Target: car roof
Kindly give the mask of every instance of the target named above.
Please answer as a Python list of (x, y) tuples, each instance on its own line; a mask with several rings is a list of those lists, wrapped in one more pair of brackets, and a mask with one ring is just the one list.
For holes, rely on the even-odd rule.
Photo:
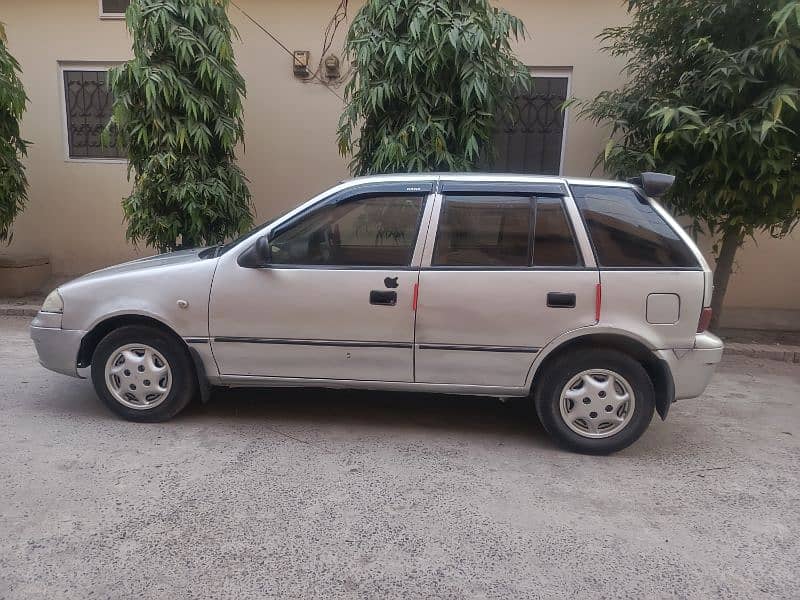
[(595, 186), (635, 188), (633, 184), (624, 181), (596, 178), (581, 178), (512, 173), (462, 172), (433, 172), (425, 173), (378, 174), (357, 177), (339, 182), (347, 187), (364, 183), (396, 182), (430, 180), (511, 183), (557, 183), (569, 185), (590, 185)]

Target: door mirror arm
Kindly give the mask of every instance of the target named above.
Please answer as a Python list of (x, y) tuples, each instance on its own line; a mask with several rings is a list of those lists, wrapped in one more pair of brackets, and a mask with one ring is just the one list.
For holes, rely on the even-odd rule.
[(263, 266), (269, 265), (272, 260), (271, 246), (269, 236), (268, 234), (258, 238), (255, 245), (256, 253)]
[(254, 244), (239, 256), (237, 262), (241, 267), (248, 268), (262, 268), (267, 266), (271, 263), (272, 257), (269, 235), (267, 234), (259, 237)]

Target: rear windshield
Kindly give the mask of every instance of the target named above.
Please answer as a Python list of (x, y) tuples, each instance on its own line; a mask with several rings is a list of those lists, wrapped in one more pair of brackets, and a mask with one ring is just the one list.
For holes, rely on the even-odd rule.
[(596, 186), (572, 186), (571, 190), (587, 227), (600, 267), (657, 268), (699, 268), (698, 261), (690, 249), (677, 233), (646, 200), (639, 197), (633, 189)]

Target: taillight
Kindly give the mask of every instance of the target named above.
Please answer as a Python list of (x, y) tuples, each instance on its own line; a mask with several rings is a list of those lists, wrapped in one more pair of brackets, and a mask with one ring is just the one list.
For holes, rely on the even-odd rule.
[(707, 330), (710, 324), (712, 317), (712, 309), (709, 307), (707, 307), (702, 309), (698, 323), (697, 329), (697, 333), (701, 333)]

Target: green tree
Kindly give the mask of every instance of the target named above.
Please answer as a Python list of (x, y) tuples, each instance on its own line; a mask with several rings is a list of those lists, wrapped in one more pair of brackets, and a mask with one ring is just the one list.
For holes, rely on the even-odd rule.
[(13, 235), (11, 227), (15, 218), (23, 209), (27, 200), (27, 181), (22, 160), (26, 156), (28, 143), (20, 137), (20, 121), (25, 110), (27, 98), (19, 75), (21, 71), (20, 65), (8, 51), (4, 26), (0, 22), (0, 242), (10, 242)]
[(338, 140), (340, 154), (353, 156), (349, 169), (355, 174), (440, 170), (451, 171), (471, 170), (492, 157), (492, 134), (498, 115), (510, 114), (515, 92), (530, 85), (530, 74), (511, 52), (511, 41), (525, 36), (523, 22), (504, 10), (493, 7), (485, 0), (368, 0), (354, 18), (346, 39), (346, 53), (354, 68), (354, 75), (345, 90), (347, 105), (339, 121)]
[(618, 90), (603, 92), (582, 106), (582, 114), (598, 123), (611, 123), (611, 137), (598, 162), (609, 172), (620, 177), (651, 169), (677, 174), (676, 184), (665, 200), (679, 213), (691, 217), (696, 227), (715, 237), (716, 270), (712, 328), (718, 324), (736, 253), (746, 238), (761, 230), (779, 238), (790, 233), (800, 216), (800, 1), (781, 0), (630, 0), (627, 5), (633, 20), (626, 26), (605, 29), (602, 36), (610, 53), (627, 59), (628, 82)]
[(228, 0), (133, 0), (126, 13), (126, 23), (133, 39), (133, 59), (111, 71), (109, 80), (115, 99), (112, 119), (106, 131), (106, 139), (116, 133), (120, 145), (128, 151), (129, 176), (134, 173), (134, 190), (123, 202), (128, 238), (135, 243), (141, 241), (162, 251), (220, 242), (250, 227), (252, 223), (251, 200), (245, 177), (235, 162), (235, 146), (243, 137), (242, 104), (246, 84), (236, 68), (231, 38), (236, 32), (226, 14)]

